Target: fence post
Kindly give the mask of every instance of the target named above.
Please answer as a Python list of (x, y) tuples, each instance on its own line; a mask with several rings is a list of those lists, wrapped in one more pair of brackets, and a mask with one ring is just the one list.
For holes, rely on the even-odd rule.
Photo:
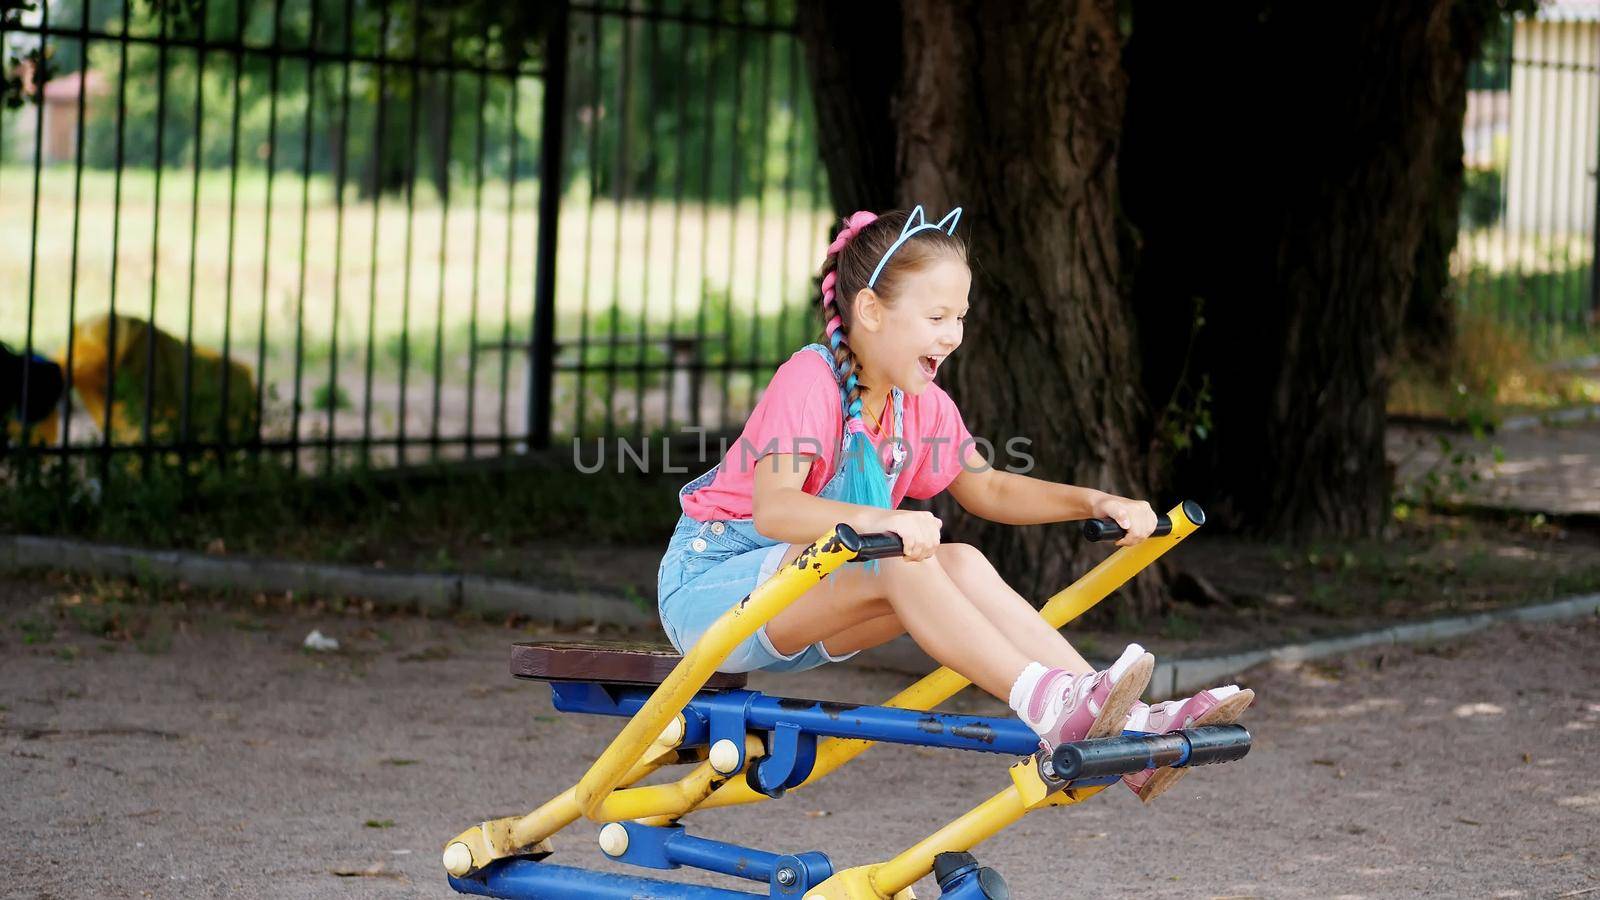
[(544, 65), (540, 159), (540, 180), (537, 232), (534, 305), (529, 362), (532, 377), (528, 382), (526, 427), (530, 450), (548, 448), (551, 438), (554, 345), (557, 235), (562, 183), (568, 41), (568, 3), (564, 0), (550, 4)]
[(1585, 330), (1600, 324), (1600, 139), (1597, 139), (1597, 152), (1595, 166), (1590, 174), (1595, 183), (1594, 187), (1595, 195), (1594, 218), (1591, 224), (1591, 272), (1590, 295), (1590, 312)]

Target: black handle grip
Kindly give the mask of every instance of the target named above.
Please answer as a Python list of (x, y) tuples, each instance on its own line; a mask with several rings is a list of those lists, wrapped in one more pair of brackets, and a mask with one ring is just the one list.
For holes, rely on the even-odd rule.
[[(1083, 533), (1086, 539), (1091, 542), (1120, 540), (1127, 532), (1112, 519), (1090, 519), (1083, 524)], [(1158, 537), (1170, 534), (1172, 524), (1168, 516), (1160, 514), (1156, 528), (1151, 536)]]
[(1152, 735), (1123, 736), (1064, 744), (1056, 748), (1051, 757), (1051, 764), (1056, 778), (1068, 782), (1078, 780), (1131, 774), (1150, 768), (1178, 765), (1189, 766), (1228, 762), (1242, 758), (1250, 751), (1251, 739), (1248, 731), (1240, 725), (1218, 725)]
[[(1083, 532), (1086, 539), (1091, 542), (1121, 539), (1127, 533), (1111, 519), (1090, 519), (1083, 524)], [(1202, 507), (1195, 500), (1184, 500), (1180, 507), (1183, 516), (1196, 527), (1203, 526), (1206, 521), (1206, 515)], [(1172, 523), (1167, 515), (1159, 515), (1157, 528), (1151, 535), (1157, 537), (1170, 534)]]
[(854, 552), (856, 561), (867, 561), (901, 556), (904, 551), (902, 540), (899, 535), (889, 532), (860, 534), (847, 524), (839, 523), (835, 528), (835, 533), (841, 543), (845, 548)]

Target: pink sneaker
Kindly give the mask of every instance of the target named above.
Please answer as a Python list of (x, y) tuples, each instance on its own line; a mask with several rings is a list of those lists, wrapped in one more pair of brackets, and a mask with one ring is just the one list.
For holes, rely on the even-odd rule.
[(1130, 644), (1116, 662), (1106, 670), (1074, 676), (1063, 669), (1052, 669), (1042, 677), (1031, 698), (1028, 721), (1042, 723), (1038, 732), (1048, 751), (1064, 743), (1119, 734), (1130, 712), (1147, 685), (1153, 671), (1154, 657), (1137, 644)]
[[(1156, 734), (1207, 725), (1233, 724), (1252, 703), (1255, 695), (1252, 689), (1240, 689), (1236, 684), (1201, 691), (1191, 697), (1147, 706), (1141, 703), (1136, 704), (1125, 730)], [(1146, 803), (1169, 789), (1190, 769), (1164, 767), (1124, 776), (1122, 781)]]

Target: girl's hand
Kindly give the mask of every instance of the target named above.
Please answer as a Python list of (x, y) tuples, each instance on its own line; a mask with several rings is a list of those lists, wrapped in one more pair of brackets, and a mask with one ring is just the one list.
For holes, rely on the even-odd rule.
[(1094, 504), (1093, 515), (1097, 518), (1109, 518), (1116, 522), (1127, 534), (1115, 543), (1117, 547), (1134, 546), (1149, 537), (1157, 526), (1157, 516), (1149, 503), (1110, 495), (1106, 495)]
[(903, 545), (903, 558), (909, 561), (919, 561), (932, 557), (940, 544), (941, 520), (929, 512), (913, 510), (886, 510), (872, 520), (868, 531), (892, 532), (900, 537)]

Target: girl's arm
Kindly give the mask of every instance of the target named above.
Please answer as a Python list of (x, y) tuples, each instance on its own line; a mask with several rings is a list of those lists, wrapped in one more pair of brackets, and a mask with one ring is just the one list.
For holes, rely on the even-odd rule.
[(839, 523), (846, 523), (859, 532), (894, 532), (900, 536), (905, 547), (904, 558), (915, 561), (932, 555), (939, 543), (939, 520), (930, 513), (912, 510), (888, 510), (827, 499), (806, 493), (803, 488), (813, 457), (789, 454), (771, 454), (758, 460), (754, 471), (753, 518), (756, 531), (771, 539), (793, 544), (810, 544)]
[(1052, 482), (993, 468), (978, 454), (971, 452), (966, 465), (949, 487), (951, 493), (965, 510), (979, 517), (1004, 524), (1028, 525), (1094, 518), (1111, 518), (1129, 532), (1117, 545), (1124, 546), (1137, 543), (1150, 535), (1156, 525), (1156, 514), (1147, 502), (1128, 499), (1090, 488)]

